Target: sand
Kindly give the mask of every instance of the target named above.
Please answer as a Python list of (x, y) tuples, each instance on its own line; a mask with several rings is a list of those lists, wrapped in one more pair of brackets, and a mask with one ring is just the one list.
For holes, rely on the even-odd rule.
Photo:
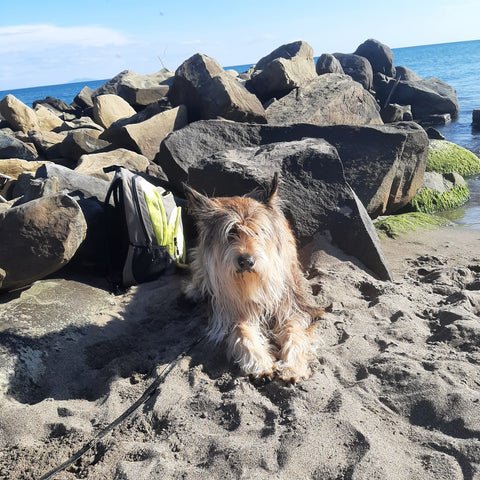
[[(147, 402), (101, 440), (76, 463), (51, 478), (127, 480), (160, 479), (419, 479), (480, 479), (480, 231), (449, 227), (430, 232), (409, 234), (394, 240), (382, 239), (385, 255), (394, 275), (393, 283), (376, 280), (353, 260), (321, 239), (302, 252), (306, 273), (320, 305), (328, 309), (316, 326), (321, 343), (308, 380), (293, 386), (274, 381), (265, 385), (254, 385), (226, 360), (224, 350), (201, 342), (177, 363)], [(55, 278), (42, 281), (1, 303), (0, 357), (2, 364), (0, 411), (0, 479), (38, 479), (71, 456), (138, 399), (163, 369), (202, 335), (207, 316), (205, 305), (187, 306), (177, 300), (181, 276), (175, 275), (135, 287), (119, 297), (107, 293), (102, 282), (58, 274)], [(25, 303), (35, 304), (34, 314), (25, 311)]]

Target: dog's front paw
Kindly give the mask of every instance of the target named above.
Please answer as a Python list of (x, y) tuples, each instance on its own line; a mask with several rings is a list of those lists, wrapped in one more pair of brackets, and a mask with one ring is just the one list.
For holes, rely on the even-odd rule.
[(279, 361), (276, 366), (276, 369), (278, 377), (285, 382), (288, 383), (294, 384), (306, 379), (310, 377), (311, 371), (307, 362), (297, 361), (296, 363), (292, 364)]

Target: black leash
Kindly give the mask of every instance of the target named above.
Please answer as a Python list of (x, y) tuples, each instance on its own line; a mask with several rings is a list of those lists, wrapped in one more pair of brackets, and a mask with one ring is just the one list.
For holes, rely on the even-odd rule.
[(79, 459), (87, 452), (91, 449), (103, 438), (127, 418), (151, 397), (166, 377), (174, 368), (180, 360), (189, 354), (206, 336), (202, 335), (165, 367), (162, 372), (158, 375), (152, 383), (145, 391), (142, 396), (116, 419), (96, 435), (93, 439), (88, 442), (79, 450), (66, 461), (39, 478), (39, 480), (50, 480), (53, 476), (62, 471), (74, 463)]

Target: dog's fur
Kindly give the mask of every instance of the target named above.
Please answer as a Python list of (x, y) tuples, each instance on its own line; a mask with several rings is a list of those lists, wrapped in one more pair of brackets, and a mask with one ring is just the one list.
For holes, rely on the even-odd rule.
[(185, 186), (189, 209), (196, 221), (198, 233), (198, 245), (193, 251), (191, 264), (192, 278), (184, 293), (191, 299), (210, 298), (212, 312), (209, 325), (209, 338), (217, 343), (226, 340), (229, 355), (245, 373), (257, 377), (273, 377), (274, 373), (284, 380), (295, 382), (310, 375), (309, 361), (312, 351), (312, 336), (310, 330), (312, 320), (323, 313), (315, 304), (299, 265), (295, 240), (287, 221), (281, 211), (278, 196), (278, 175), (274, 176), (273, 183), (260, 201), (258, 191), (242, 197), (226, 197), (208, 198), (189, 187)]

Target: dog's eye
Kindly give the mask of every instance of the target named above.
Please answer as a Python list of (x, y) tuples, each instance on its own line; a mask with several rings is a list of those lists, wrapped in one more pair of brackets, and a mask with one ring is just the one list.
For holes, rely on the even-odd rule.
[(233, 240), (237, 238), (239, 233), (239, 230), (237, 225), (233, 225), (230, 229), (228, 233), (228, 238), (229, 240)]

